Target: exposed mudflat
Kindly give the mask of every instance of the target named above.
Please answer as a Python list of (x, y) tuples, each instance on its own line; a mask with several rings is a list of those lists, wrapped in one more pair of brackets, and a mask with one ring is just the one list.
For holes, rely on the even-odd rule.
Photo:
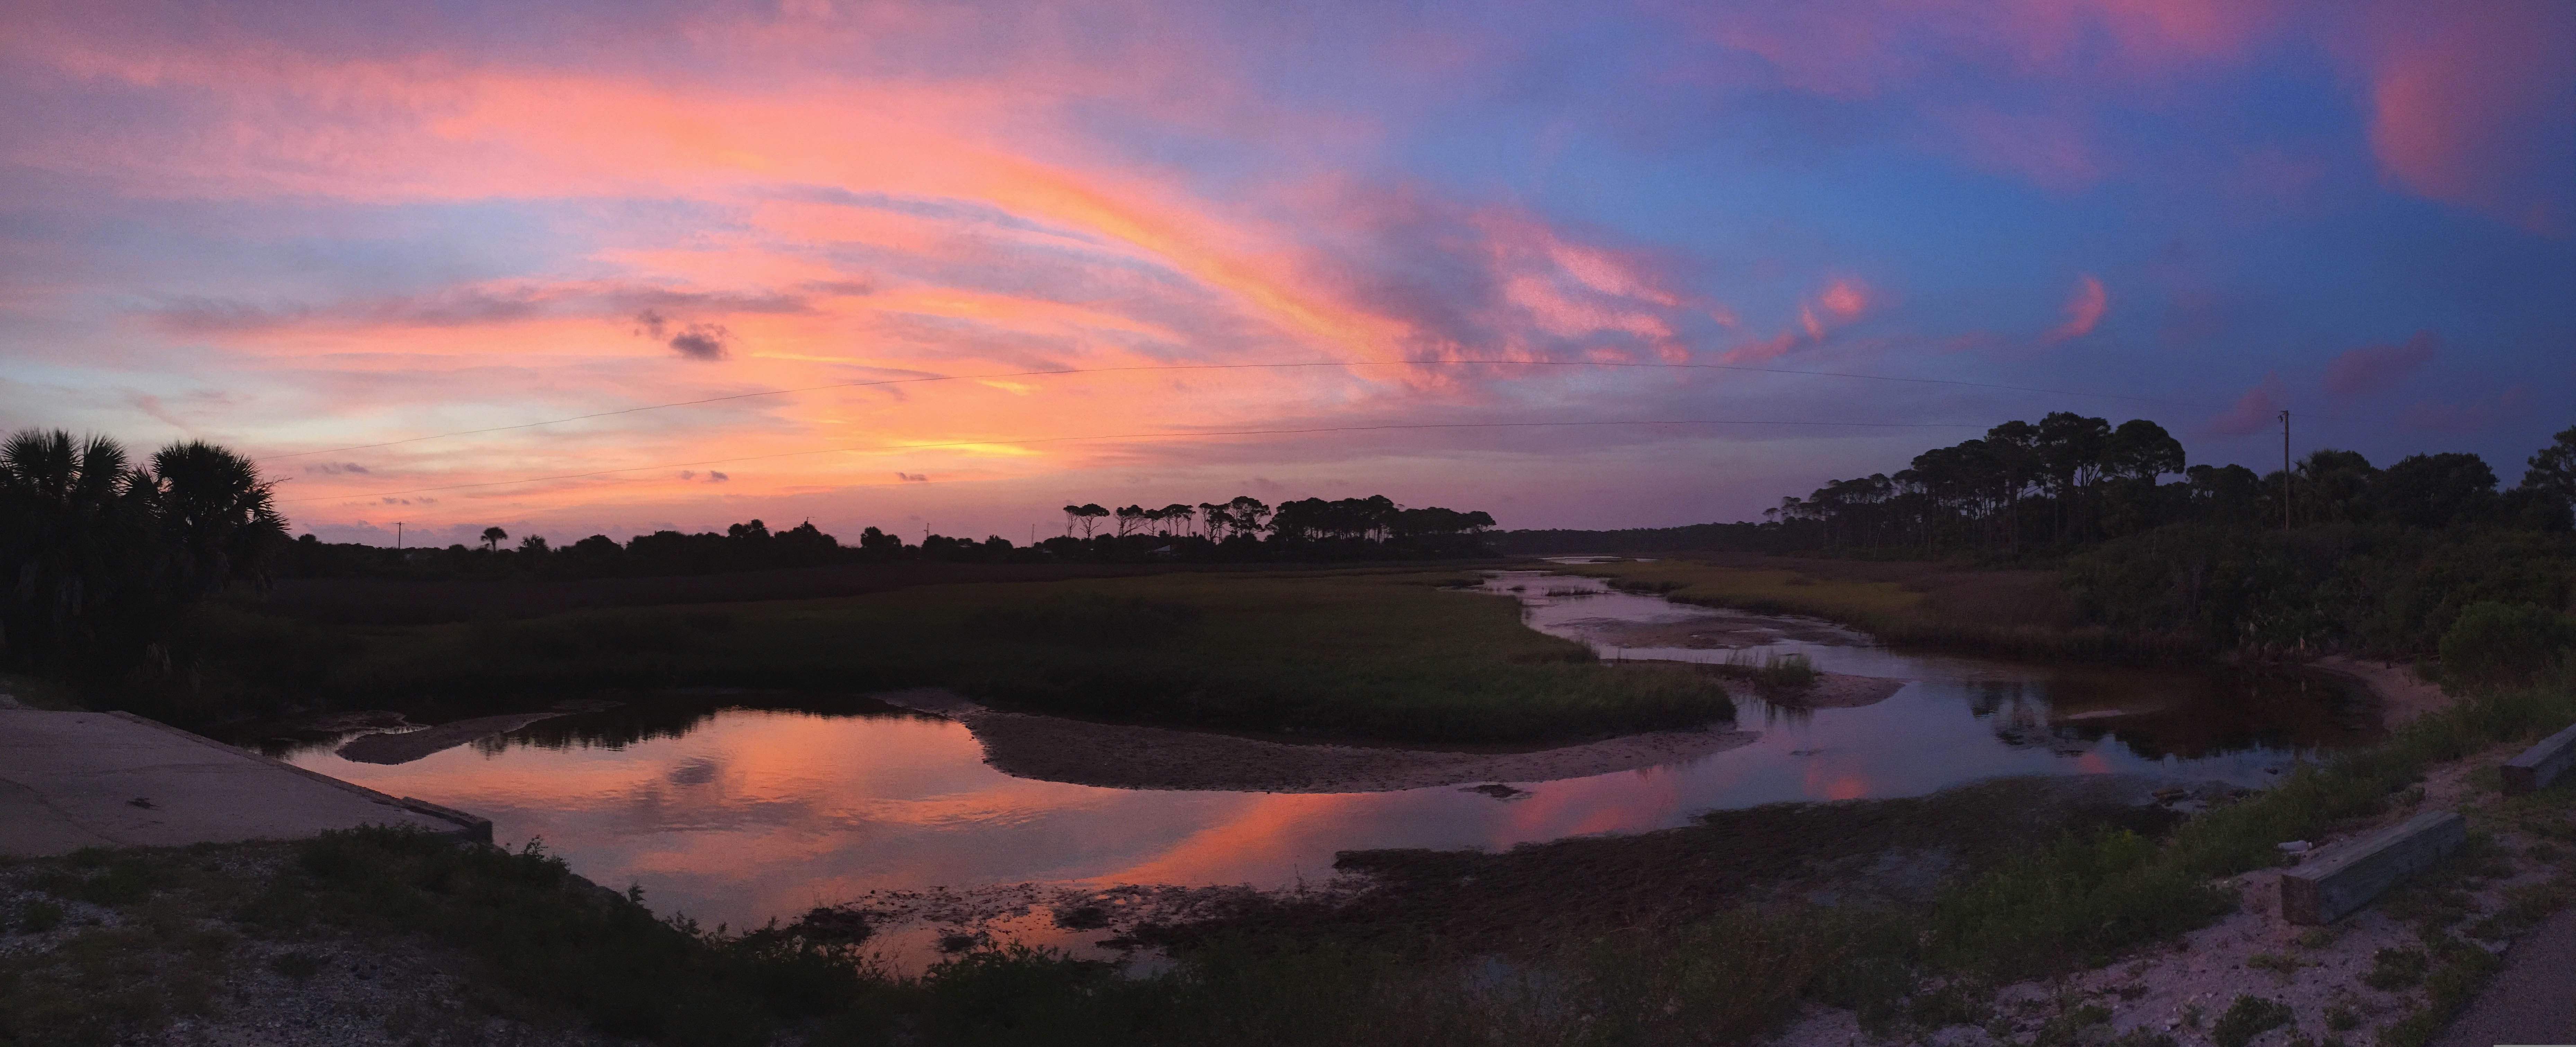
[(1633, 660), (1624, 664), (1691, 667), (1728, 682), (1731, 693), (1738, 697), (1751, 694), (1773, 705), (1810, 709), (1866, 707), (1884, 701), (1901, 691), (1910, 681), (1901, 679), (1820, 671), (1816, 682), (1807, 687), (1756, 690), (1751, 682), (1736, 674), (1731, 667), (1709, 663), (1655, 660)]
[(538, 712), (473, 718), (418, 730), (395, 733), (373, 733), (360, 736), (339, 747), (338, 754), (352, 761), (377, 764), (396, 765), (418, 760), (440, 751), (523, 728), (530, 724), (566, 714), (559, 712)]
[(879, 701), (953, 719), (968, 727), (982, 746), (986, 764), (1017, 777), (1123, 789), (1322, 793), (1379, 792), (1483, 783), (1530, 782), (1586, 777), (1688, 760), (1750, 744), (1761, 735), (1717, 725), (1705, 730), (1650, 732), (1528, 752), (1467, 752), (1333, 744), (1286, 743), (1210, 732), (1100, 723), (988, 709), (947, 690), (919, 689), (873, 695)]

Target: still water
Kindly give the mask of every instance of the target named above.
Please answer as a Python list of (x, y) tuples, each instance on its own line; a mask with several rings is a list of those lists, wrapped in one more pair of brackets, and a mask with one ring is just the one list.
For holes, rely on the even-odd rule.
[(1895, 652), (1827, 622), (1715, 612), (1605, 589), (1599, 581), (1535, 572), (1502, 572), (1484, 586), (1520, 599), (1533, 628), (1590, 642), (1608, 658), (1726, 659), (1727, 649), (1628, 646), (1642, 626), (1709, 624), (1756, 652), (1803, 653), (1825, 670), (1908, 680), (1895, 695), (1870, 707), (1795, 711), (1747, 700), (1738, 720), (1759, 742), (1681, 763), (1579, 779), (1516, 784), (1526, 793), (1509, 799), (1448, 787), (1370, 794), (1286, 794), (1119, 790), (1011, 778), (984, 765), (970, 732), (951, 722), (848, 699), (764, 709), (709, 697), (550, 720), (506, 736), (390, 766), (345, 761), (328, 745), (273, 748), (293, 763), (396, 795), (424, 798), (491, 818), (502, 843), (539, 839), (580, 873), (611, 888), (641, 885), (653, 909), (741, 927), (879, 891), (1030, 883), (1074, 887), (1142, 884), (1283, 886), (1330, 877), (1336, 851), (1389, 847), (1496, 848), (1571, 835), (1675, 827), (1697, 812), (1781, 801), (1917, 795), (1975, 779), (2022, 774), (2134, 774), (2165, 780), (2258, 786), (2318, 750), (2368, 742), (2369, 708), (2317, 677), (2030, 665)]

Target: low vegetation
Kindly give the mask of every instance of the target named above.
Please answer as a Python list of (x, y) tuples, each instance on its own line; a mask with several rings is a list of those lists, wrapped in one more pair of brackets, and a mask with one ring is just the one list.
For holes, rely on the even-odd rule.
[(2022, 657), (2112, 659), (2203, 654), (2198, 642), (2151, 634), (2123, 633), (2086, 623), (2055, 573), (2017, 569), (1984, 569), (1938, 562), (1872, 561), (1781, 557), (1736, 553), (1719, 553), (1581, 565), (1567, 570), (1608, 579), (1617, 588), (1659, 594), (1676, 602), (1822, 618), (1858, 627), (1887, 642), (1964, 648)]
[(1160, 574), (1057, 582), (925, 586), (840, 599), (601, 611), (404, 628), (345, 628), (230, 609), (205, 617), (208, 650), (221, 651), (200, 717), (318, 698), (459, 714), (588, 694), (717, 685), (850, 693), (945, 685), (996, 706), (1115, 721), (1418, 742), (1543, 742), (1696, 725), (1733, 715), (1722, 686), (1682, 668), (1602, 666), (1585, 646), (1525, 629), (1513, 600), (1455, 590), (1472, 576), (1410, 569)]

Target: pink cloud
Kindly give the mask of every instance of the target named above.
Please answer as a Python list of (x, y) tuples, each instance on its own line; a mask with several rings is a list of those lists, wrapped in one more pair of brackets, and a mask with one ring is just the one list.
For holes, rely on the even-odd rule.
[(1776, 359), (1801, 346), (1823, 343), (1836, 328), (1859, 318), (1879, 303), (1879, 294), (1865, 283), (1853, 277), (1835, 277), (1816, 294), (1799, 302), (1796, 311), (1796, 325), (1769, 338), (1740, 343), (1720, 357), (1723, 362), (1734, 364), (1757, 363)]
[(2080, 275), (2077, 288), (2065, 306), (2067, 320), (2051, 332), (2048, 340), (2052, 342), (2064, 341), (2087, 334), (2094, 330), (2107, 311), (2108, 302), (2106, 289), (2099, 279), (2089, 273)]
[(2341, 353), (2328, 364), (2324, 377), (2325, 389), (2339, 396), (2353, 396), (2385, 389), (2423, 365), (2435, 355), (2442, 342), (2438, 333), (2428, 329), (2417, 332), (2402, 344), (2364, 346)]
[(2471, 9), (2409, 3), (2382, 4), (2358, 48), (2369, 75), (2370, 143), (2389, 179), (2416, 194), (2472, 208), (2536, 232), (2556, 235), (2568, 232), (2571, 197), (2576, 197), (2576, 168), (2563, 144), (2576, 134), (2576, 5), (2557, 0), (2494, 0)]
[(2277, 424), (2277, 413), (2287, 406), (2286, 390), (2276, 371), (2268, 374), (2262, 382), (2242, 395), (2230, 409), (2204, 423), (2203, 429), (2210, 434), (2224, 436), (2243, 436), (2263, 431)]

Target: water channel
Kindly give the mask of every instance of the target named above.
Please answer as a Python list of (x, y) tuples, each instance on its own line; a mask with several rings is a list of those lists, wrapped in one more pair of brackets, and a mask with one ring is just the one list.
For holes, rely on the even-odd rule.
[[(2353, 692), (2315, 676), (2026, 664), (1895, 651), (1823, 621), (1716, 611), (1608, 589), (1598, 580), (1535, 571), (1497, 573), (1482, 588), (1519, 598), (1532, 628), (1592, 643), (1605, 658), (1725, 660), (1727, 647), (1631, 646), (1638, 635), (1672, 637), (1704, 624), (1751, 653), (1804, 653), (1822, 670), (1906, 680), (1893, 696), (1866, 707), (1795, 710), (1746, 699), (1738, 723), (1760, 741), (1690, 761), (1586, 778), (1520, 783), (1509, 799), (1455, 787), (1358, 794), (1284, 794), (1110, 789), (1012, 778), (985, 765), (973, 736), (958, 723), (849, 699), (764, 709), (706, 697), (562, 718), (395, 766), (354, 762), (335, 755), (333, 742), (271, 745), (273, 756), (395, 795), (419, 797), (491, 817), (504, 844), (539, 839), (580, 873), (613, 889), (639, 884), (653, 909), (743, 928), (877, 891), (1134, 884), (1285, 886), (1330, 877), (1336, 851), (1377, 848), (1502, 848), (1577, 834), (1649, 830), (1684, 824), (1697, 812), (1783, 801), (1916, 795), (1999, 775), (2122, 773), (2181, 783), (2216, 781), (2257, 788), (2316, 751), (2372, 741), (2372, 710)], [(1078, 936), (1023, 919), (1024, 940), (1071, 945)]]

